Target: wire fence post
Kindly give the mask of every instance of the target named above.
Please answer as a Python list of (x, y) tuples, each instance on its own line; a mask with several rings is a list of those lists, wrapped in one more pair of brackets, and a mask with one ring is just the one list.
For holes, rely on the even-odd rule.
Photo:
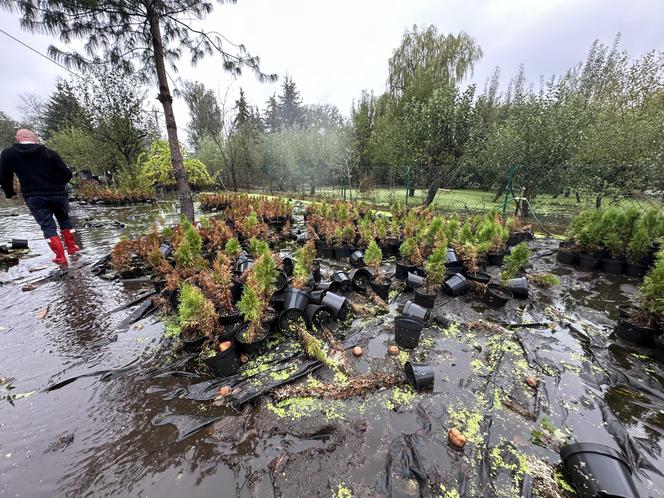
[(506, 215), (506, 211), (510, 192), (514, 198), (513, 192), (512, 183), (513, 174), (516, 168), (516, 165), (510, 165), (508, 171), (508, 176), (505, 188), (505, 194), (503, 204), (503, 217), (507, 216)]

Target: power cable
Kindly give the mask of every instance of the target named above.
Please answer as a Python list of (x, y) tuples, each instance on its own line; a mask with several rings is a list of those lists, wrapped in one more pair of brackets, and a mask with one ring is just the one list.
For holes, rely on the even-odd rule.
[(0, 33), (2, 33), (40, 56), (72, 74), (76, 76), (80, 76), (78, 74), (65, 66), (61, 64), (27, 44), (19, 39), (8, 33), (2, 29), (0, 29)]

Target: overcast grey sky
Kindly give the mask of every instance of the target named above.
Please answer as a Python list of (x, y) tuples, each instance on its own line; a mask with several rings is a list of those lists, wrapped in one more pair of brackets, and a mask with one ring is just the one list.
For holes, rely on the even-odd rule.
[[(558, 74), (583, 59), (592, 41), (597, 38), (610, 44), (617, 32), (622, 32), (622, 47), (635, 56), (652, 49), (664, 50), (664, 0), (338, 0), (334, 2), (315, 0), (238, 0), (237, 5), (216, 5), (214, 13), (205, 22), (205, 27), (222, 32), (231, 40), (245, 44), (251, 54), (260, 55), (263, 71), (291, 75), (296, 82), (306, 103), (332, 103), (347, 115), (352, 102), (365, 89), (379, 93), (384, 92), (387, 75), (387, 61), (406, 28), (416, 24), (435, 24), (441, 33), (465, 31), (476, 38), (484, 51), (484, 57), (471, 80), (481, 87), (496, 66), (500, 66), (503, 83), (514, 74), (521, 63), (525, 64), (529, 81), (538, 83), (540, 75)], [(3, 72), (0, 82), (0, 109), (18, 118), (18, 95), (27, 91), (47, 97), (57, 76), (67, 76), (66, 72), (0, 33)], [(199, 80), (223, 94), (230, 86), (232, 99), (241, 85), (251, 100), (262, 108), (269, 95), (279, 91), (279, 84), (259, 84), (250, 73), (235, 81), (223, 74), (219, 60), (211, 56), (194, 68), (183, 63), (178, 77)], [(1, 12), (0, 28), (44, 52), (52, 40), (21, 30), (16, 16)], [(181, 101), (176, 103), (177, 117), (182, 127), (186, 122), (186, 108)]]

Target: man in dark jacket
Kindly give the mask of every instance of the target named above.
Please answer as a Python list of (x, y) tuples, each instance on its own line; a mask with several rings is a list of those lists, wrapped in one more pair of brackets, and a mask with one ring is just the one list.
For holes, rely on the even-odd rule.
[(37, 137), (31, 130), (19, 129), (16, 135), (16, 143), (0, 153), (0, 184), (8, 199), (16, 195), (13, 183), (13, 175), (16, 174), (20, 183), (20, 190), (30, 211), (41, 228), (50, 247), (55, 254), (53, 261), (58, 264), (66, 264), (67, 260), (62, 242), (58, 234), (54, 216), (60, 227), (67, 251), (71, 255), (75, 254), (79, 249), (74, 240), (73, 225), (68, 213), (68, 197), (64, 187), (72, 177), (72, 173), (58, 154), (42, 145), (37, 143)]

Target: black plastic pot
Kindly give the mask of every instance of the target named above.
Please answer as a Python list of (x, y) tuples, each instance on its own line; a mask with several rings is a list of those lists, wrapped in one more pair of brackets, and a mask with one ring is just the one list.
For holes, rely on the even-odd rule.
[(387, 302), (389, 301), (389, 292), (391, 283), (387, 280), (382, 281), (384, 282), (379, 283), (374, 280), (370, 282), (371, 289), (384, 301)]
[(487, 265), (490, 266), (502, 266), (504, 258), (504, 253), (489, 252), (487, 255)]
[(326, 244), (322, 247), (320, 252), (323, 258), (328, 259), (334, 259), (335, 255), (335, 249)]
[(472, 273), (468, 272), (463, 272), (466, 279), (470, 281), (474, 281), (484, 285), (488, 284), (491, 279), (491, 275), (481, 272)]
[(11, 248), (16, 250), (17, 249), (27, 249), (28, 247), (28, 240), (26, 239), (12, 239), (11, 242)]
[(424, 324), (423, 320), (409, 316), (399, 316), (394, 319), (395, 335), (395, 341), (400, 347), (409, 348), (415, 348), (419, 343), (419, 341)]
[(415, 289), (424, 285), (424, 277), (409, 271), (405, 280), (406, 284), (406, 290), (411, 291)]
[(559, 453), (564, 466), (580, 498), (639, 498), (639, 494), (632, 479), (631, 471), (626, 460), (620, 452), (604, 445), (593, 443), (574, 443), (563, 448)]
[(303, 290), (291, 288), (284, 293), (283, 311), (280, 316), (279, 321), (280, 328), (283, 330), (282, 325), (287, 321), (293, 322), (300, 318), (304, 321), (306, 308), (309, 303), (309, 294)]
[(623, 271), (625, 264), (625, 260), (618, 258), (605, 258), (601, 260), (601, 268), (605, 273), (614, 274), (618, 275), (623, 273)]
[(353, 252), (350, 256), (350, 264), (355, 268), (361, 268), (365, 266), (364, 259), (363, 261), (364, 255), (363, 251), (358, 250)]
[(322, 278), (320, 267), (320, 262), (319, 260), (315, 260), (313, 264), (312, 271), (312, 277), (316, 283), (320, 282)]
[(457, 255), (455, 250), (453, 248), (447, 247), (446, 250), (446, 257), (447, 255), (446, 264), (447, 268), (452, 267), (458, 267), (462, 266), (462, 264)]
[(332, 311), (334, 317), (344, 320), (348, 312), (347, 299), (345, 297), (330, 291), (328, 291), (324, 296), (320, 304), (326, 306)]
[(402, 281), (406, 279), (409, 272), (415, 273), (416, 267), (415, 265), (406, 264), (400, 261), (396, 261), (395, 278)]
[(389, 244), (391, 248), (391, 251), (392, 255), (397, 256), (401, 253), (399, 251), (402, 241), (396, 238), (391, 238), (393, 239), (388, 239)]
[(426, 308), (432, 309), (434, 307), (436, 298), (438, 292), (429, 293), (423, 288), (421, 287), (414, 290), (414, 299), (415, 303)]
[(517, 245), (522, 242), (534, 239), (534, 235), (532, 231), (528, 230), (527, 231), (523, 231), (511, 233), (508, 238), (507, 243), (507, 247), (512, 247)]
[(314, 289), (310, 291), (309, 292), (309, 305), (320, 305), (324, 296), (327, 291), (327, 289)]
[(641, 326), (632, 322), (627, 318), (620, 318), (614, 330), (617, 336), (628, 342), (642, 346), (653, 346), (655, 337), (661, 332), (657, 329)]
[(288, 284), (288, 277), (285, 271), (279, 271), (278, 274), (277, 279), (275, 283), (275, 292), (280, 292), (285, 289)]
[(514, 298), (527, 298), (529, 290), (528, 286), (528, 282), (526, 277), (520, 277), (508, 280), (506, 286), (512, 293)]
[(428, 309), (418, 304), (411, 300), (408, 300), (404, 305), (402, 311), (402, 315), (415, 318), (420, 320), (425, 323), (429, 318), (430, 313)]
[(351, 289), (352, 281), (347, 272), (341, 271), (336, 271), (331, 277), (331, 282), (337, 282), (339, 286), (339, 291), (342, 293), (349, 292)]
[(590, 271), (594, 270), (598, 267), (600, 263), (600, 259), (584, 253), (580, 253), (578, 259), (578, 269), (585, 271)]
[(308, 324), (313, 328), (317, 330), (324, 328), (330, 328), (334, 326), (335, 318), (334, 320), (333, 312), (326, 306), (321, 305), (309, 304), (306, 309), (306, 313)]
[(434, 373), (432, 368), (430, 365), (415, 363), (408, 361), (404, 366), (406, 377), (411, 385), (418, 390), (424, 390), (433, 388), (434, 382)]
[(444, 291), (452, 296), (458, 296), (467, 292), (469, 288), (469, 285), (467, 280), (462, 274), (458, 273), (446, 280), (443, 286)]
[(576, 251), (572, 251), (565, 249), (561, 247), (558, 251), (556, 257), (557, 261), (563, 264), (569, 265), (573, 265), (577, 263), (580, 254)]
[(235, 267), (235, 271), (237, 274), (241, 274), (245, 272), (251, 268), (255, 262), (251, 259), (238, 259), (236, 262)]
[(161, 253), (164, 258), (168, 258), (172, 256), (172, 249), (171, 245), (166, 243), (162, 243), (159, 248), (160, 253)]
[(231, 294), (233, 303), (235, 303), (241, 299), (241, 297), (243, 290), (243, 283), (238, 280), (233, 280), (233, 282), (231, 286)]
[(654, 341), (655, 353), (654, 355), (656, 360), (664, 364), (664, 334), (660, 334), (655, 337)]
[(153, 278), (151, 280), (153, 284), (155, 291), (156, 292), (160, 294), (164, 289), (166, 284), (166, 280)]
[(304, 244), (308, 241), (308, 237), (307, 233), (302, 233), (298, 234), (296, 239), (297, 243)]
[(287, 276), (291, 276), (294, 268), (294, 261), (291, 254), (287, 253), (288, 254), (282, 254), (280, 255), (282, 262), (281, 266), (283, 270), (286, 274)]
[(336, 281), (331, 281), (329, 282), (320, 282), (316, 284), (315, 289), (318, 290), (324, 290), (337, 293), (341, 292), (340, 289), (340, 282)]
[(203, 335), (195, 337), (190, 337), (184, 338), (186, 337), (181, 336), (182, 346), (183, 350), (190, 352), (199, 352), (201, 349), (207, 338)]
[(637, 263), (626, 262), (623, 271), (626, 276), (638, 278), (642, 278), (646, 274), (648, 270), (648, 266), (643, 264)]
[(239, 312), (235, 311), (225, 315), (219, 315), (218, 320), (221, 325), (230, 325), (238, 323), (242, 321), (242, 316)]
[(364, 292), (368, 288), (374, 277), (372, 273), (368, 269), (364, 268), (359, 268), (352, 271), (351, 276), (352, 284), (354, 288), (360, 291)]
[(352, 247), (349, 245), (342, 245), (334, 247), (334, 256), (336, 259), (349, 258), (352, 252)]
[(505, 305), (513, 296), (510, 290), (498, 284), (488, 284), (485, 289), (484, 296), (484, 301), (489, 305), (493, 307), (501, 307)]
[(232, 346), (224, 352), (217, 352), (215, 356), (210, 357), (203, 360), (206, 365), (219, 377), (224, 377), (232, 375), (236, 373), (240, 367), (240, 363), (234, 341), (232, 341)]
[(245, 353), (249, 355), (259, 354), (264, 351), (266, 345), (270, 334), (270, 330), (268, 326), (264, 325), (257, 331), (257, 335), (253, 342), (243, 342), (242, 337), (243, 333), (246, 328), (246, 324), (245, 326), (239, 327), (235, 335), (235, 342), (237, 349), (240, 353)]

